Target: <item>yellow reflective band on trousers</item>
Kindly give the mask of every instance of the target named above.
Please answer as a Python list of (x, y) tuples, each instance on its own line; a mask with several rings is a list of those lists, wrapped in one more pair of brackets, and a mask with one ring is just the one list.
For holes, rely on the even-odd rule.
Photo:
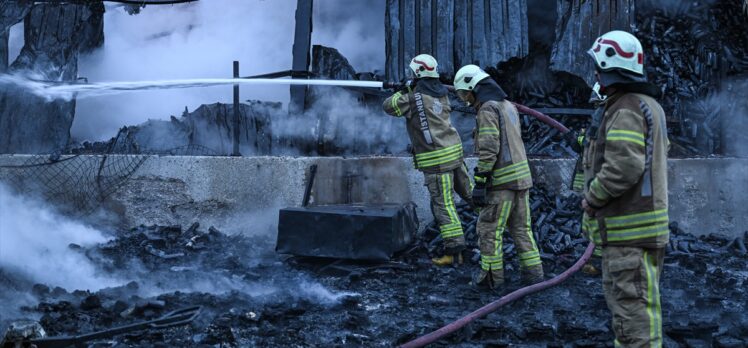
[(460, 143), (438, 150), (417, 154), (415, 156), (417, 167), (422, 168), (434, 166), (451, 162), (458, 159), (462, 158), (463, 154), (462, 144)]
[(493, 178), (492, 185), (496, 186), (500, 185), (531, 176), (530, 169), (527, 160), (494, 170), (493, 174)]
[(402, 116), (402, 113), (398, 105), (398, 101), (402, 94), (401, 92), (396, 92), (391, 99), (391, 104), (397, 116)]
[(442, 195), (444, 198), (444, 203), (445, 207), (450, 219), (450, 224), (440, 226), (440, 234), (443, 239), (454, 238), (463, 235), (462, 227), (453, 199), (453, 186), (450, 174), (440, 174), (440, 180)]
[(529, 195), (525, 195), (526, 219), (526, 228), (528, 235), (529, 239), (533, 246), (534, 250), (529, 251), (521, 253), (519, 253), (520, 263), (521, 267), (527, 268), (539, 265), (542, 263), (539, 252), (537, 248), (537, 244), (535, 240), (532, 232), (531, 219), (531, 215), (529, 201)]
[(502, 205), (499, 216), (495, 233), (494, 250), (494, 255), (481, 255), (481, 266), (483, 270), (487, 271), (503, 269), (503, 240), (502, 236), (511, 210), (511, 201), (505, 201)]
[(658, 273), (652, 256), (645, 250), (643, 254), (643, 258), (647, 282), (647, 313), (649, 320), (651, 347), (662, 347), (662, 334), (661, 330), (662, 326), (662, 320), (660, 298)]
[(669, 218), (667, 209), (654, 210), (655, 211), (605, 218), (607, 241), (612, 242), (628, 241), (663, 236), (669, 234), (669, 229), (668, 224)]
[(625, 130), (612, 130), (607, 133), (606, 137), (606, 141), (625, 141), (633, 143), (641, 146), (645, 146), (645, 138), (643, 134), (638, 132)]

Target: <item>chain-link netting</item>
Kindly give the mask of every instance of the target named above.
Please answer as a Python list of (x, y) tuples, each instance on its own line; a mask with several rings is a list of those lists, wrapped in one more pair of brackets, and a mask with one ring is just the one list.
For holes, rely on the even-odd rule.
[(75, 215), (87, 215), (96, 210), (100, 203), (124, 184), (130, 177), (143, 163), (147, 159), (147, 155), (96, 155), (92, 156), (72, 155), (59, 156), (55, 155), (33, 155), (23, 160), (23, 164), (2, 166), (9, 171), (10, 184), (19, 191), (40, 195), (49, 201), (56, 204), (67, 213)]
[(62, 151), (52, 154), (23, 156), (20, 163), (0, 166), (7, 173), (8, 183), (19, 192), (38, 195), (55, 204), (68, 214), (79, 216), (88, 215), (95, 211), (106, 198), (123, 186), (149, 157), (155, 155), (190, 156), (218, 156), (216, 151), (200, 145), (188, 145), (167, 150), (135, 154), (120, 154), (73, 151), (73, 155), (61, 155), (72, 151)]

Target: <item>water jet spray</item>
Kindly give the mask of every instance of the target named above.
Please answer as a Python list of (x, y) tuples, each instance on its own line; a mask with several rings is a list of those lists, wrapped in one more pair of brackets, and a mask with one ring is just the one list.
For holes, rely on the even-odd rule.
[[(247, 77), (243, 78), (209, 78), (137, 81), (123, 81), (88, 83), (85, 79), (78, 83), (64, 83), (53, 81), (44, 81), (32, 80), (14, 75), (0, 75), (0, 85), (7, 84), (16, 85), (48, 100), (80, 98), (116, 94), (131, 91), (190, 88), (226, 85), (284, 85), (349, 87), (383, 89), (395, 89), (399, 87), (400, 83), (376, 81), (312, 79), (288, 79)], [(530, 115), (558, 130), (562, 133), (568, 133), (569, 129), (559, 122), (540, 112), (520, 104), (512, 102), (520, 112)], [(450, 91), (454, 92), (454, 87), (446, 86)], [(275, 76), (273, 74), (259, 76)]]

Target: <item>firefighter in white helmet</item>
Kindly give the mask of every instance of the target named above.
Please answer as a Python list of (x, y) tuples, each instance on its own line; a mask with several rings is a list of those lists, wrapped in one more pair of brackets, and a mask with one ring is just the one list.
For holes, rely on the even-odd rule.
[(437, 61), (430, 55), (422, 54), (413, 58), (409, 65), (414, 77), (398, 91), (384, 101), (383, 108), (385, 112), (393, 116), (405, 118), (407, 131), (412, 144), (414, 164), (417, 169), (424, 173), (425, 182), (431, 197), (431, 208), (440, 230), (440, 235), (444, 242), (444, 255), (435, 258), (431, 261), (438, 266), (457, 264), (462, 262), (462, 251), (466, 245), (461, 222), (456, 209), (453, 192), (457, 193), (464, 201), (471, 203), (472, 184), (463, 159), (463, 149), (460, 137), (456, 129), (451, 125), (450, 116), (451, 109), (447, 89), (439, 80)]
[[(605, 109), (605, 96), (600, 94), (600, 84), (596, 82), (593, 86), (589, 101), (596, 108), (592, 115), (590, 124), (586, 131), (583, 129), (583, 134), (577, 137), (578, 146), (573, 149), (579, 153), (572, 178), (572, 190), (581, 195), (584, 191), (585, 182), (584, 184), (585, 175), (583, 161), (583, 152), (585, 141), (595, 138)], [(591, 276), (599, 276), (601, 272), (601, 265), (602, 249), (600, 245), (596, 245), (592, 258), (582, 267), (582, 272)], [(597, 232), (593, 229), (585, 230), (589, 236)]]
[(476, 286), (497, 289), (504, 284), (502, 235), (506, 228), (516, 244), (524, 283), (535, 283), (543, 280), (543, 272), (540, 254), (532, 234), (529, 201), (529, 191), (533, 183), (522, 138), (518, 112), (514, 105), (505, 99), (506, 95), (497, 83), (485, 72), (475, 65), (468, 65), (461, 68), (456, 74), (454, 85), (459, 98), (477, 109), (475, 140), (475, 151), (478, 156), (478, 164), (474, 171), (475, 188), (472, 195), (474, 204), (481, 208), (477, 225), (481, 258), (481, 268), (474, 280)]
[(594, 135), (588, 131), (585, 143), (583, 163), (584, 171), (583, 228), (602, 249), (603, 288), (607, 304), (612, 314), (612, 327), (615, 334), (615, 345), (622, 347), (661, 347), (663, 342), (659, 284), (662, 271), (665, 248), (669, 241), (667, 179), (667, 157), (668, 143), (665, 114), (656, 99), (660, 96), (660, 89), (646, 81), (644, 69), (645, 54), (638, 39), (630, 33), (622, 31), (610, 31), (595, 40), (588, 52), (593, 59), (600, 92), (605, 98), (602, 115), (589, 129), (595, 129)]

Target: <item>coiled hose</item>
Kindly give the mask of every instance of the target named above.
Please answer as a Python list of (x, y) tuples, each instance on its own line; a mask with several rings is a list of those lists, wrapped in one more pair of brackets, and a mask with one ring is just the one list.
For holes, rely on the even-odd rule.
[(494, 301), (463, 317), (437, 330), (408, 342), (400, 346), (402, 348), (411, 348), (422, 347), (435, 342), (448, 335), (462, 328), (474, 320), (481, 318), (495, 311), (504, 305), (510, 303), (523, 297), (557, 285), (564, 281), (581, 269), (586, 262), (590, 259), (595, 248), (595, 245), (591, 240), (585, 251), (578, 261), (567, 270), (553, 278), (536, 284), (519, 289)]

